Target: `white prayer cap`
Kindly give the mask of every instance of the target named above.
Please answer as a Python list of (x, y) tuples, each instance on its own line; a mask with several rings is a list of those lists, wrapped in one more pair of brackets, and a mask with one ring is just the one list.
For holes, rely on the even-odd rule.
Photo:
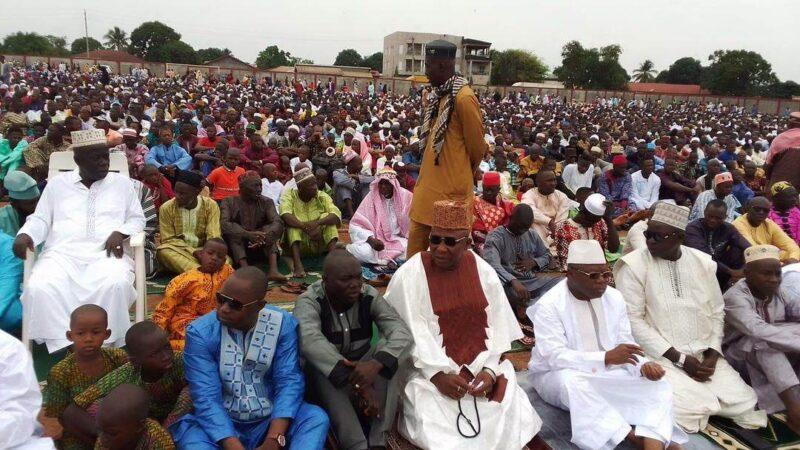
[(93, 129), (89, 130), (71, 131), (72, 145), (73, 149), (75, 149), (98, 145), (106, 145), (106, 138), (104, 130), (100, 129)]
[(748, 263), (765, 259), (773, 259), (780, 262), (780, 249), (772, 245), (755, 245), (746, 249), (744, 253), (745, 263)]
[(300, 130), (298, 126), (296, 125), (292, 125), (287, 128), (290, 130), (294, 130), (299, 133)]
[(606, 199), (603, 195), (598, 193), (595, 193), (588, 196), (584, 202), (584, 206), (587, 212), (597, 216), (603, 216), (606, 211), (606, 206), (604, 203)]
[(596, 134), (592, 134), (594, 135), (591, 135), (589, 139), (595, 139), (599, 140), (599, 136)]
[(567, 264), (606, 264), (604, 252), (598, 241), (594, 240), (574, 240), (569, 244), (567, 260)]
[(685, 230), (687, 225), (690, 212), (689, 208), (664, 202), (658, 202), (652, 216), (651, 221), (659, 222), (671, 226), (680, 230)]
[(382, 128), (391, 128), (391, 124), (387, 121), (386, 121), (382, 124)]
[(699, 143), (700, 141), (701, 140), (697, 137), (693, 137), (690, 141), (691, 142), (695, 142)]

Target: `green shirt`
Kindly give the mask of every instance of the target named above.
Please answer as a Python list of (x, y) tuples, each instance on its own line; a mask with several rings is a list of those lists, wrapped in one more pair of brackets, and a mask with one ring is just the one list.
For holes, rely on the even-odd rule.
[(328, 194), (318, 191), (317, 195), (309, 201), (305, 202), (300, 199), (298, 189), (291, 189), (283, 195), (280, 202), (280, 215), (293, 214), (300, 222), (310, 222), (327, 216), (332, 213), (341, 219), (341, 212), (335, 205), (332, 199)]
[(10, 204), (1, 208), (0, 209), (0, 231), (5, 233), (13, 237), (17, 234), (21, 226), (18, 213)]
[(172, 368), (156, 382), (147, 382), (142, 380), (140, 371), (130, 363), (122, 365), (102, 378), (79, 395), (75, 397), (73, 401), (77, 406), (87, 410), (102, 399), (112, 390), (120, 385), (128, 383), (142, 387), (150, 394), (151, 400), (149, 417), (163, 423), (172, 414), (182, 390), (187, 386), (184, 376), (184, 367), (182, 353), (176, 352), (174, 356), (174, 362)]
[(177, 208), (181, 215), (181, 220), (183, 225), (184, 235), (184, 239), (189, 246), (198, 248), (200, 240), (196, 233), (198, 212), (202, 203), (198, 202), (194, 209)]

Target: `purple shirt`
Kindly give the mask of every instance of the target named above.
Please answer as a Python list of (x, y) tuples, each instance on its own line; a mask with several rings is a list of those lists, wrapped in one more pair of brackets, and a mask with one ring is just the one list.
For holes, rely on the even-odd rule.
[(796, 242), (800, 243), (800, 208), (794, 207), (787, 212), (783, 214), (780, 213), (773, 208), (769, 213), (768, 218), (774, 222), (790, 237)]

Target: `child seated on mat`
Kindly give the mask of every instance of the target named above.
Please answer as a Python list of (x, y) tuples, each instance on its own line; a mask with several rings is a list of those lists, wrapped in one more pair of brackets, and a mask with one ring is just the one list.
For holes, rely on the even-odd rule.
[(164, 298), (157, 306), (152, 317), (152, 321), (168, 333), (171, 347), (176, 350), (183, 350), (185, 342), (185, 329), (193, 320), (214, 310), (216, 306), (216, 294), (222, 285), (233, 272), (233, 268), (226, 262), (228, 248), (224, 240), (218, 238), (208, 239), (202, 249), (196, 253), (200, 267), (187, 271), (173, 279), (167, 287)]
[(151, 450), (172, 450), (176, 448), (169, 433), (153, 419), (148, 418), (149, 396), (141, 387), (131, 384), (123, 384), (110, 391), (108, 395), (101, 401), (97, 416), (97, 423), (99, 430), (99, 436), (94, 450), (128, 450), (132, 449)]
[(126, 349), (129, 361), (106, 375), (73, 399), (62, 415), (64, 423), (79, 430), (82, 435), (97, 439), (98, 431), (95, 419), (102, 400), (117, 387), (124, 384), (132, 384), (142, 387), (148, 394), (150, 398), (148, 417), (158, 422), (166, 429), (183, 415), (193, 410), (184, 374), (182, 353), (173, 351), (170, 345), (165, 331), (150, 321), (144, 321), (132, 325), (125, 335)]
[(84, 449), (91, 450), (95, 438), (82, 435), (62, 420), (62, 414), (74, 398), (107, 374), (127, 362), (127, 356), (124, 350), (116, 348), (103, 348), (103, 343), (110, 335), (110, 331), (107, 327), (107, 313), (101, 306), (86, 304), (75, 309), (70, 315), (70, 329), (66, 333), (67, 338), (72, 344), (71, 353), (51, 369), (48, 376), (44, 406), (46, 416), (58, 419), (64, 429), (62, 436), (59, 440), (59, 448), (73, 450)]

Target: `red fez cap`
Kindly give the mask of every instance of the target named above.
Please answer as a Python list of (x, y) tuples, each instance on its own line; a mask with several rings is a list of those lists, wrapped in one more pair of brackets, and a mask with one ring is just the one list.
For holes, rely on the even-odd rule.
[(623, 155), (617, 155), (613, 157), (612, 162), (613, 165), (622, 165), (627, 163), (627, 158)]
[(500, 175), (498, 172), (488, 172), (483, 175), (483, 186), (489, 187), (493, 187), (500, 186), (501, 182)]

